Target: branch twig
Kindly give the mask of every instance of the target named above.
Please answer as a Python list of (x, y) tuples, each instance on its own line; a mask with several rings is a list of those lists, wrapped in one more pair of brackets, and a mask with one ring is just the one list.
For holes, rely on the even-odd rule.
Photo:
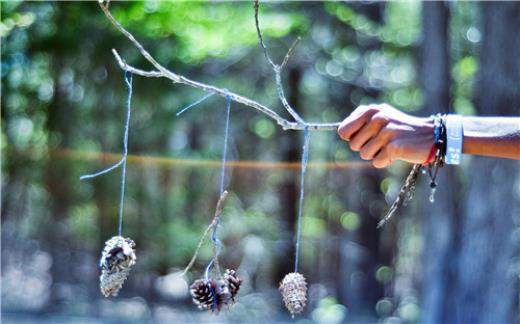
[(293, 43), (286, 54), (283, 61), (280, 66), (281, 69), (283, 69), (288, 62), (291, 55), (296, 46), (301, 39), (300, 36), (298, 36)]
[[(182, 84), (224, 97), (229, 96), (232, 101), (239, 103), (252, 108), (266, 115), (277, 122), (284, 130), (303, 130), (306, 126), (311, 130), (316, 130), (335, 131), (340, 123), (307, 123), (301, 119), (298, 115), (288, 104), (286, 100), (282, 102), (291, 115), (296, 121), (290, 121), (282, 117), (271, 109), (253, 100), (225, 89), (220, 88), (192, 80), (177, 74), (166, 68), (156, 61), (153, 57), (139, 42), (133, 35), (129, 32), (114, 18), (107, 5), (100, 3), (100, 7), (105, 15), (116, 29), (120, 31), (125, 37), (131, 41), (145, 59), (152, 64), (155, 70), (151, 71), (142, 70), (129, 65), (124, 61), (115, 49), (112, 50), (113, 54), (121, 69), (125, 70), (144, 77), (163, 77), (169, 79), (175, 83)], [(277, 81), (277, 86), (279, 95), (283, 96), (283, 89), (281, 89), (281, 77)], [(290, 55), (291, 49), (286, 56)]]
[(284, 107), (289, 113), (298, 123), (305, 124), (305, 122), (299, 115), (290, 105), (287, 100), (284, 93), (281, 74), (283, 68), (287, 63), (290, 56), (294, 48), (298, 42), (300, 38), (297, 38), (288, 51), (281, 65), (275, 64), (271, 58), (266, 47), (260, 27), (258, 14), (259, 14), (259, 0), (254, 0), (254, 9), (255, 23), (256, 29), (260, 44), (262, 48), (267, 61), (272, 67), (275, 73), (275, 80), (277, 88), (278, 96)]
[[(180, 274), (180, 276), (184, 276), (192, 267), (205, 240), (210, 232), (218, 223), (218, 221), (222, 212), (224, 202), (228, 195), (228, 191), (224, 191), (219, 199), (217, 203), (215, 214), (211, 223), (209, 224), (201, 238), (193, 255), (189, 263), (186, 267)], [(218, 258), (214, 247), (214, 257), (215, 266), (218, 270), (219, 268)]]

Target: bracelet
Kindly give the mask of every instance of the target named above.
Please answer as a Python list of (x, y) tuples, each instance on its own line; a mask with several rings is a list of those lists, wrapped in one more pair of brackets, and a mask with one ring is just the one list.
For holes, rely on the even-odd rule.
[(448, 164), (459, 165), (461, 161), (462, 154), (463, 138), (463, 130), (462, 117), (459, 115), (446, 115), (446, 132), (447, 130), (446, 146), (445, 163)]
[(443, 164), (446, 153), (446, 144), (447, 140), (446, 133), (446, 129), (445, 116), (439, 114), (436, 115), (432, 116), (434, 121), (434, 144), (437, 149), (436, 157), (440, 160), (441, 164)]
[(443, 167), (445, 158), (447, 137), (446, 135), (445, 116), (438, 114), (433, 116), (432, 116), (434, 124), (434, 142), (433, 146), (435, 149), (435, 156), (432, 162), (427, 164), (427, 168), (428, 174), (430, 178), (430, 193), (429, 200), (432, 204), (435, 198), (434, 197), (437, 185), (436, 180), (439, 168)]

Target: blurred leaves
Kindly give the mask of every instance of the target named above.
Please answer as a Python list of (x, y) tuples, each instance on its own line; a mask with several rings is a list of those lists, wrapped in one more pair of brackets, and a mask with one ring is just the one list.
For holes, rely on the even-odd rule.
[[(252, 4), (248, 2), (237, 2), (231, 6), (227, 5), (208, 6), (204, 1), (182, 1), (178, 2), (156, 1), (148, 1), (144, 2), (135, 2), (124, 7), (118, 6), (114, 11), (114, 16), (125, 26), (132, 24), (141, 26), (134, 32), (138, 35), (156, 39), (175, 37), (176, 43), (168, 48), (168, 54), (160, 50), (157, 58), (174, 55), (186, 64), (197, 64), (209, 57), (221, 58), (240, 55), (241, 47), (257, 45), (258, 41), (252, 14)], [(262, 5), (261, 18), (265, 23), (262, 29), (265, 36), (278, 38), (285, 36), (293, 30), (299, 29), (305, 22), (305, 17), (297, 13), (283, 13), (267, 10)]]

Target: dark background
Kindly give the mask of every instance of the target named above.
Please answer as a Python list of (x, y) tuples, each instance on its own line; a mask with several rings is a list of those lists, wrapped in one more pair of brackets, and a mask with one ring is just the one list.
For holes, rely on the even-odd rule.
[[(2, 316), (5, 321), (92, 322), (182, 322), (205, 321), (255, 322), (290, 321), (276, 288), (280, 279), (293, 269), (293, 241), (299, 183), (299, 168), (279, 162), (300, 161), (302, 132), (282, 130), (269, 118), (237, 103), (232, 106), (229, 160), (257, 162), (229, 168), (226, 183), (231, 193), (225, 205), (219, 236), (223, 243), (222, 266), (237, 268), (244, 281), (236, 306), (217, 317), (198, 311), (188, 298), (188, 284), (200, 276), (212, 253), (208, 243), (186, 279), (174, 275), (188, 263), (197, 243), (212, 216), (217, 198), (225, 100), (215, 96), (176, 119), (175, 112), (204, 95), (201, 91), (160, 79), (135, 77), (123, 233), (137, 242), (137, 263), (117, 298), (104, 299), (98, 290), (98, 257), (105, 241), (117, 232), (120, 170), (91, 181), (79, 181), (79, 176), (104, 168), (120, 158), (126, 97), (123, 75), (110, 52), (115, 47), (130, 64), (145, 69), (151, 68), (136, 49), (110, 25), (95, 2), (1, 2), (2, 132), (2, 187), (1, 226)], [(309, 281), (309, 304), (299, 322), (468, 323), (519, 322), (520, 288), (520, 172), (518, 162), (465, 156), (462, 165), (441, 169), (435, 204), (429, 204), (426, 177), (421, 177), (415, 199), (380, 231), (375, 226), (397, 192), (411, 165), (397, 163), (386, 170), (376, 170), (349, 149), (333, 132), (312, 132), (304, 207), (301, 271)], [(297, 35), (303, 37), (283, 75), (288, 100), (308, 122), (338, 122), (359, 104), (385, 102), (416, 115), (452, 112), (468, 115), (520, 115), (520, 3), (434, 2), (293, 2), (261, 4), (260, 18), (265, 39), (274, 60), (279, 62)], [(147, 2), (111, 3), (114, 16), (143, 43), (161, 64), (187, 77), (231, 90), (263, 103), (289, 119), (278, 100), (272, 71), (262, 55), (254, 27), (253, 7), (250, 2)]]

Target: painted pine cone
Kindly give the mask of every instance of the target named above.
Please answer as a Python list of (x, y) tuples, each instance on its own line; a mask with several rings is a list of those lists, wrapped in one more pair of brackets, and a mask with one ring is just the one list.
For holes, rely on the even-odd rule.
[(224, 305), (229, 305), (232, 299), (232, 297), (226, 281), (222, 280), (204, 279), (197, 279), (190, 287), (190, 292), (193, 301), (200, 310), (210, 310), (211, 312), (218, 313)]
[(235, 270), (231, 269), (226, 269), (226, 271), (224, 275), (224, 279), (226, 282), (230, 292), (232, 301), (235, 302), (236, 295), (237, 295), (241, 285), (242, 281), (237, 275)]
[(106, 242), (101, 256), (100, 263), (101, 272), (100, 279), (100, 290), (105, 297), (113, 296), (117, 296), (117, 295), (128, 275), (132, 266), (136, 263), (135, 246), (135, 242), (129, 238), (125, 238), (121, 236), (114, 236)]
[(301, 273), (294, 272), (286, 275), (280, 284), (279, 290), (282, 295), (286, 307), (292, 315), (302, 313), (306, 305), (307, 299), (307, 286), (305, 277)]

